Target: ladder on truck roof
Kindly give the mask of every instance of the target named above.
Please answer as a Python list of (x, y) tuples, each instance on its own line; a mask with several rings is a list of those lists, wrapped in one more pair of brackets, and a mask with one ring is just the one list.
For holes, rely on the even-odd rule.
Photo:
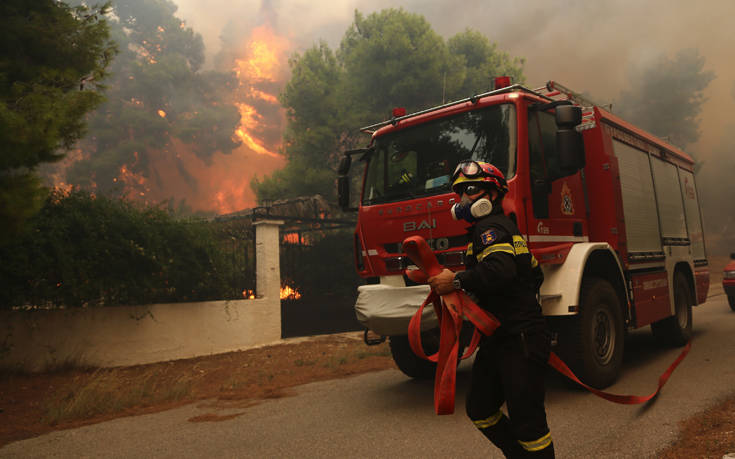
[[(538, 94), (548, 98), (551, 98), (555, 100), (569, 100), (585, 109), (591, 109), (596, 106), (601, 108), (603, 105), (597, 103), (553, 80), (549, 80), (544, 87), (538, 88), (533, 91)], [(540, 93), (545, 90), (545, 94)]]
[(475, 103), (481, 98), (488, 96), (511, 92), (518, 90), (534, 93), (539, 96), (544, 97), (552, 101), (552, 99), (537, 93), (519, 84), (515, 84), (510, 86), (505, 87), (491, 91), (475, 95), (455, 101), (433, 107), (409, 114), (397, 117), (378, 123), (361, 128), (360, 127), (360, 132), (371, 134), (375, 132), (376, 130), (389, 124), (395, 125), (401, 120), (443, 109), (449, 107), (467, 102)]
[(530, 89), (520, 84), (516, 84), (495, 90), (475, 95), (462, 99), (398, 117), (394, 117), (385, 121), (360, 128), (360, 132), (372, 134), (380, 128), (391, 124), (395, 125), (401, 120), (443, 109), (449, 107), (467, 102), (475, 103), (481, 98), (488, 96), (517, 91), (522, 91), (530, 93), (548, 100), (551, 102), (562, 100), (569, 100), (574, 103), (581, 106), (584, 112), (588, 112), (595, 106), (602, 106), (553, 80), (549, 80), (546, 85), (536, 89)]

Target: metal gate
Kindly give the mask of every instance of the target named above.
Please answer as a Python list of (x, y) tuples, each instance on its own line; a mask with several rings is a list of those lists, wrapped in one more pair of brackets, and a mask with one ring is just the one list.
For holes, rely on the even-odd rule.
[(308, 336), (364, 329), (355, 317), (354, 306), (357, 295), (357, 287), (363, 283), (356, 271), (354, 263), (353, 232), (356, 222), (355, 218), (339, 218), (333, 215), (337, 212), (319, 195), (311, 197), (272, 202), (262, 206), (221, 218), (252, 221), (263, 220), (281, 220), (285, 222), (280, 228), (281, 326), (282, 337)]
[(219, 218), (212, 223), (219, 246), (220, 251), (228, 268), (226, 272), (227, 294), (223, 299), (255, 298), (256, 294), (255, 243), (255, 232), (251, 219), (241, 218)]
[(353, 225), (324, 227), (327, 224), (315, 224), (308, 226), (287, 226), (282, 228), (281, 236), (280, 257), (282, 294), (281, 298), (282, 322), (282, 337), (303, 336), (358, 330), (363, 328), (356, 318), (354, 308), (358, 287), (362, 282), (356, 273), (353, 256), (352, 237)]

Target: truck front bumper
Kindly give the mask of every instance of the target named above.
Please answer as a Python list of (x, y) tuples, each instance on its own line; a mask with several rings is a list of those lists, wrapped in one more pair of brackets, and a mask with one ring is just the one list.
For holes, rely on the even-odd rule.
[[(408, 333), (408, 327), (410, 320), (430, 293), (429, 285), (423, 285), (407, 287), (398, 287), (381, 284), (359, 286), (355, 310), (357, 318), (364, 326), (382, 336), (404, 335)], [(427, 305), (422, 315), (421, 331), (435, 329), (439, 324), (433, 306)]]

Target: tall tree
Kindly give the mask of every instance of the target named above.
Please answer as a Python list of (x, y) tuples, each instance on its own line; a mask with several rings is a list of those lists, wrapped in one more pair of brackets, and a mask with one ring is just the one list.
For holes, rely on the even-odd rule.
[[(229, 153), (240, 143), (232, 137), (240, 120), (238, 109), (226, 99), (236, 86), (234, 73), (205, 72), (201, 70), (204, 59), (203, 39), (174, 14), (178, 7), (169, 0), (116, 0), (112, 5), (114, 14), (119, 20), (111, 24), (115, 40), (120, 44), (121, 53), (113, 65), (107, 102), (91, 116), (89, 134), (79, 143), (82, 159), (74, 163), (67, 173), (69, 183), (109, 196), (120, 196), (126, 193), (146, 193), (146, 181), (156, 178), (158, 171), (151, 163), (162, 157), (166, 158), (165, 167), (172, 167), (187, 178), (187, 172), (176, 152), (181, 146), (188, 148), (205, 161), (209, 161), (215, 152)], [(135, 180), (125, 180), (126, 173), (134, 175)]]
[(100, 83), (107, 73), (107, 68), (116, 50), (105, 17), (109, 5), (94, 7), (80, 6), (72, 7), (56, 0), (4, 0), (0, 5), (0, 143), (3, 153), (0, 157), (0, 242), (5, 241), (19, 230), (25, 220), (40, 208), (44, 192), (37, 174), (39, 164), (59, 161), (84, 133), (84, 115), (102, 102), (103, 87)]
[(330, 195), (333, 179), (326, 164), (344, 132), (348, 130), (349, 121), (340, 117), (345, 111), (341, 109), (340, 92), (341, 71), (334, 53), (323, 41), (290, 61), (292, 75), (280, 97), (282, 104), (288, 109), (289, 119), (284, 135), (284, 152), (290, 163), (285, 168), (274, 172), (272, 176), (256, 186), (262, 199), (274, 199), (283, 197), (316, 194)]
[(444, 75), (450, 80), (449, 85), (454, 87), (460, 78), (462, 70), (457, 59), (450, 58), (447, 47), (442, 37), (435, 32), (423, 16), (409, 13), (403, 10), (387, 9), (364, 17), (359, 11), (355, 12), (354, 22), (347, 30), (341, 42), (338, 54), (344, 70), (344, 95), (351, 111), (356, 111), (365, 123), (375, 116), (387, 116), (391, 107), (400, 106), (413, 110), (441, 103), (442, 98)]
[(479, 32), (467, 30), (445, 41), (422, 16), (399, 9), (387, 9), (366, 16), (356, 10), (354, 21), (345, 34), (336, 53), (323, 42), (290, 59), (292, 75), (280, 98), (288, 114), (283, 152), (290, 161), (285, 168), (262, 180), (254, 180), (252, 184), (260, 201), (318, 193), (334, 199), (336, 167), (342, 151), (365, 143), (366, 139), (358, 130), (361, 126), (389, 118), (391, 108), (400, 106), (412, 111), (440, 104), (444, 101), (469, 96), (488, 89), (494, 75), (510, 75), (517, 81), (523, 81), (522, 68), (524, 62), (499, 51), (495, 45)]
[(616, 105), (622, 117), (640, 126), (658, 136), (666, 138), (672, 143), (682, 148), (697, 141), (700, 135), (698, 117), (705, 99), (703, 92), (715, 77), (714, 72), (705, 70), (705, 59), (697, 49), (685, 49), (678, 52), (674, 58), (662, 56), (631, 72), (631, 89), (622, 92)]
[(455, 99), (491, 90), (494, 76), (510, 76), (513, 83), (525, 83), (525, 78), (522, 72), (525, 59), (511, 56), (507, 53), (498, 50), (497, 45), (476, 30), (466, 29), (465, 31), (457, 34), (449, 39), (447, 43), (450, 55), (463, 59), (462, 65), (465, 72), (463, 80), (452, 92), (449, 97)]

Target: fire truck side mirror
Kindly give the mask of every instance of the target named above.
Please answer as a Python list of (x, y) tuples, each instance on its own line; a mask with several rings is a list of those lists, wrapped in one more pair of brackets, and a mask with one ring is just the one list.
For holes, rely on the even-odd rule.
[(560, 167), (565, 175), (570, 175), (583, 168), (585, 164), (584, 147), (582, 135), (574, 129), (559, 129), (557, 132), (556, 144), (557, 142), (557, 150), (559, 154)]
[(560, 105), (555, 108), (556, 123), (558, 128), (557, 133), (557, 150), (559, 154), (560, 162), (560, 167), (565, 174), (572, 174), (583, 168), (585, 164), (584, 147), (582, 135), (574, 128), (582, 122), (582, 112), (580, 107), (571, 105)]
[(581, 123), (582, 119), (582, 112), (581, 107), (572, 105), (558, 105), (555, 109), (556, 126), (561, 129), (565, 128), (572, 129)]

